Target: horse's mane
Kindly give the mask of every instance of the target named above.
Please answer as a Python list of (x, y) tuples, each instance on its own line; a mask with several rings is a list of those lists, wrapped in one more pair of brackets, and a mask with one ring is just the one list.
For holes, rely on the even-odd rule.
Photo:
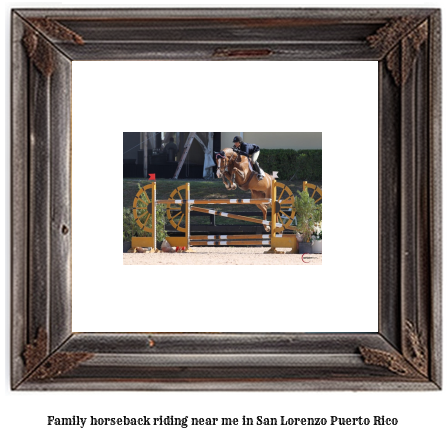
[[(223, 151), (227, 158), (228, 158), (229, 155), (230, 157), (234, 154), (237, 154), (232, 148), (224, 148)], [(240, 154), (238, 154), (240, 158), (242, 163), (245, 159), (246, 160), (248, 161), (248, 158), (244, 155)]]

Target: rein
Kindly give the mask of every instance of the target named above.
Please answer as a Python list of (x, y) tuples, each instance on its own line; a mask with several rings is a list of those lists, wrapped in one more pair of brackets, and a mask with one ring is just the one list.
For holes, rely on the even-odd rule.
[[(232, 156), (231, 156), (229, 160), (228, 158), (228, 164), (232, 161), (236, 161), (238, 154), (237, 153), (233, 151)], [(228, 173), (228, 169), (227, 164), (225, 169)], [(236, 158), (234, 158), (235, 156)]]
[[(224, 172), (227, 172), (228, 174), (228, 166), (230, 162), (235, 160), (234, 155), (235, 157), (235, 154), (237, 159), (237, 155), (234, 151), (229, 159), (224, 155), (217, 155), (217, 157), (223, 159), (224, 163)], [(221, 168), (222, 170), (222, 165)]]

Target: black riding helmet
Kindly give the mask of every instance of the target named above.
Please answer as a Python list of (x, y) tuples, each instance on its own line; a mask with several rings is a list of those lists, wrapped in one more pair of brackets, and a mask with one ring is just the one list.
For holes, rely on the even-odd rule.
[(235, 136), (233, 140), (233, 143), (239, 142), (242, 143), (242, 138), (239, 136)]

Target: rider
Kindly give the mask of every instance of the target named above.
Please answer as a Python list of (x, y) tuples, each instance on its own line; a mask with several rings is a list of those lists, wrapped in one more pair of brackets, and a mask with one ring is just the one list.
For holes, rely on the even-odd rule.
[(257, 172), (257, 176), (258, 180), (262, 180), (264, 177), (264, 173), (262, 169), (261, 169), (257, 160), (259, 156), (260, 152), (260, 147), (254, 144), (248, 144), (244, 142), (240, 136), (235, 136), (233, 140), (234, 145), (233, 149), (238, 153), (252, 159), (251, 160), (253, 165), (254, 170)]

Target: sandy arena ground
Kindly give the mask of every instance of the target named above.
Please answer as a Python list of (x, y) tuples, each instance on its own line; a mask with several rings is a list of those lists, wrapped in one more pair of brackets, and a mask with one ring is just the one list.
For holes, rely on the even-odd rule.
[(322, 265), (322, 254), (263, 254), (270, 248), (256, 247), (194, 247), (190, 253), (123, 253), (123, 265)]

